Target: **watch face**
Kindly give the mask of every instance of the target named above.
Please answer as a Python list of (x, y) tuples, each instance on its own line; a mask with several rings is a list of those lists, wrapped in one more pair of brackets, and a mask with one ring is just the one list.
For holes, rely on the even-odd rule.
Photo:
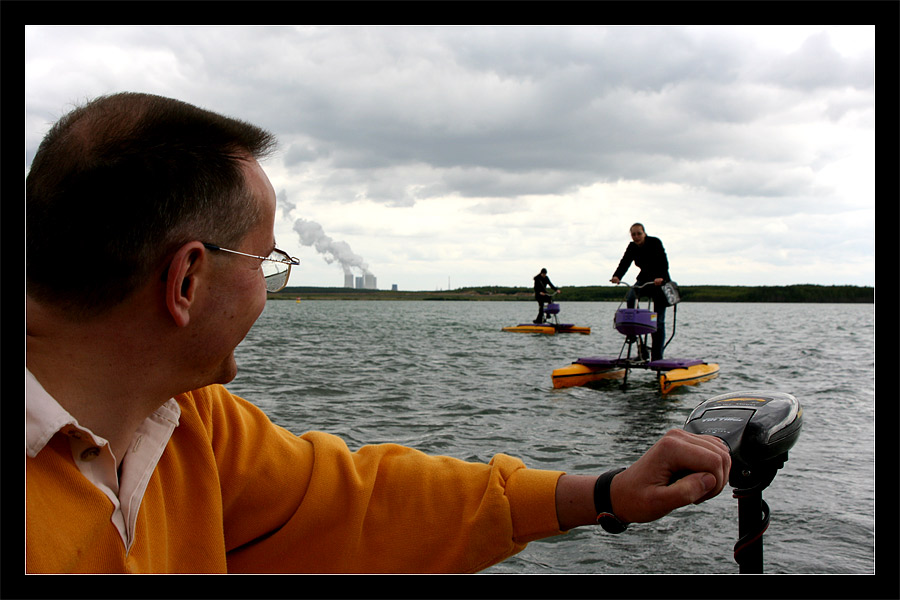
[(627, 529), (627, 525), (622, 523), (616, 516), (610, 513), (603, 513), (597, 516), (597, 523), (600, 524), (603, 529), (610, 533), (621, 533)]

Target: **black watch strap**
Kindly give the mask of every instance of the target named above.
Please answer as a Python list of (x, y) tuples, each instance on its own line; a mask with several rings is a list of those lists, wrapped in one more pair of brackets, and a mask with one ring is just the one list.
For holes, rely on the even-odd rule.
[(613, 477), (626, 469), (624, 468), (619, 468), (608, 471), (600, 476), (599, 476), (595, 484), (594, 493), (594, 499), (595, 509), (597, 513), (597, 523), (605, 530), (610, 533), (620, 533), (626, 530), (628, 525), (624, 523), (613, 513), (610, 496), (610, 488)]

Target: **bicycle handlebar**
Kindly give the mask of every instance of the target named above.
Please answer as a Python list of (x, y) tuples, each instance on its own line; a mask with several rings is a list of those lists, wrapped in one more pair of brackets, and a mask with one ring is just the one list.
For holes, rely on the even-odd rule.
[(634, 285), (630, 285), (622, 281), (621, 281), (614, 285), (625, 285), (625, 286), (630, 288), (637, 289), (641, 288), (647, 285), (655, 285), (655, 281), (651, 281), (643, 282), (645, 283), (638, 285), (636, 282)]

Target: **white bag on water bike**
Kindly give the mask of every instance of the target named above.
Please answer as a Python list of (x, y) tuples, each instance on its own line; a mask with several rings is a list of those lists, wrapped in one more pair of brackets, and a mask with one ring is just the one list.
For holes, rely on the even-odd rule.
[(670, 281), (662, 285), (662, 290), (665, 296), (666, 300), (668, 306), (673, 306), (680, 301), (680, 293), (676, 282)]

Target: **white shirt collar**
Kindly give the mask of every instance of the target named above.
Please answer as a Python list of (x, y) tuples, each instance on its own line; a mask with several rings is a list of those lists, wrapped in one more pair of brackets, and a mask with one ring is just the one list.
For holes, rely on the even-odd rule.
[[(58, 431), (68, 436), (74, 460), (82, 474), (108, 497), (113, 507), (111, 521), (118, 530), (127, 552), (133, 543), (138, 511), (149, 480), (180, 418), (181, 409), (176, 400), (170, 399), (150, 415), (137, 430), (129, 451), (122, 461), (121, 476), (117, 473), (115, 460), (108, 446), (108, 441), (85, 428), (51, 396), (26, 368), (26, 455), (34, 459)], [(83, 453), (87, 448), (89, 455)]]

